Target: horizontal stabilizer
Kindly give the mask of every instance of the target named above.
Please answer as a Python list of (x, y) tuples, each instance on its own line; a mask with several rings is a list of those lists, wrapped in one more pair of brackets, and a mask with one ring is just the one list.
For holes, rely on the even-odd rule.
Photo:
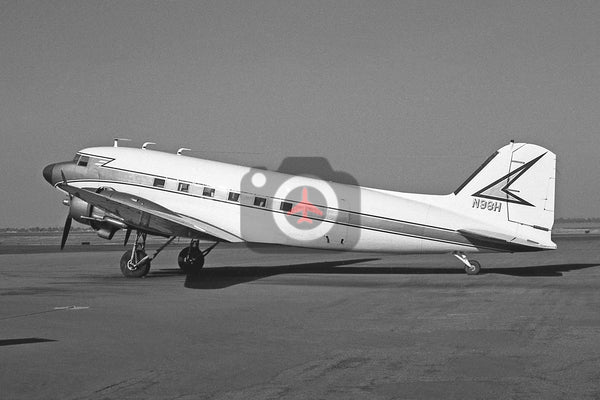
[(548, 244), (543, 244), (533, 240), (511, 235), (479, 229), (459, 229), (458, 232), (468, 239), (474, 242), (478, 242), (482, 245), (488, 245), (504, 251), (535, 251), (551, 249), (555, 249), (556, 247), (555, 243)]
[(515, 239), (514, 236), (502, 234), (500, 233), (483, 230), (471, 230), (459, 229), (458, 232), (467, 238), (471, 238), (484, 241), (489, 241), (505, 243), (509, 243)]

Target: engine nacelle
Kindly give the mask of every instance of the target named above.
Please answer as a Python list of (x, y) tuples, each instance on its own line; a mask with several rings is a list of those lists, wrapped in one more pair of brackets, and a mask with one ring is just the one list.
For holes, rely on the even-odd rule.
[(69, 208), (69, 215), (75, 220), (80, 223), (91, 226), (101, 238), (110, 240), (119, 229), (126, 228), (126, 225), (120, 221), (107, 215), (107, 213), (76, 197), (72, 197), (68, 202)]
[(92, 218), (92, 212), (94, 211), (94, 207), (88, 203), (76, 197), (72, 197), (68, 202), (69, 208), (69, 214), (73, 219), (82, 224), (91, 225), (88, 218)]

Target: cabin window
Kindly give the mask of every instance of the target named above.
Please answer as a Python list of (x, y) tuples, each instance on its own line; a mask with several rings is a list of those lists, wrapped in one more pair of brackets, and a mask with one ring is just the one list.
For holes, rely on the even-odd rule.
[(178, 191), (187, 193), (188, 191), (189, 193), (189, 186), (191, 186), (187, 183), (182, 183), (181, 181), (178, 185)]
[(259, 197), (255, 197), (254, 201), (254, 205), (260, 207), (265, 207), (266, 205), (266, 198)]
[(154, 187), (163, 188), (164, 188), (165, 184), (165, 179), (159, 178), (155, 178), (153, 184)]
[(231, 201), (235, 202), (239, 202), (240, 194), (240, 193), (233, 192), (229, 192), (228, 196), (228, 200)]
[(214, 188), (204, 187), (203, 192), (203, 196), (212, 197), (214, 197), (215, 190)]
[(292, 203), (288, 202), (281, 202), (280, 206), (280, 210), (283, 211), (288, 212), (292, 210)]
[(89, 161), (89, 157), (87, 156), (81, 156), (78, 161), (77, 164), (79, 166), (87, 167)]

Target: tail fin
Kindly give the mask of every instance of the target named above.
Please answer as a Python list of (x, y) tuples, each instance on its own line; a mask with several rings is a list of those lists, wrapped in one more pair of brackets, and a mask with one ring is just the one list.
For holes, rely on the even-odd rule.
[(463, 206), (473, 211), (469, 214), (480, 220), (483, 219), (493, 224), (510, 222), (525, 227), (529, 227), (537, 231), (547, 232), (543, 241), (551, 243), (550, 234), (554, 220), (555, 184), (555, 177), (556, 155), (547, 149), (533, 144), (517, 143), (512, 142), (496, 152), (453, 193)]

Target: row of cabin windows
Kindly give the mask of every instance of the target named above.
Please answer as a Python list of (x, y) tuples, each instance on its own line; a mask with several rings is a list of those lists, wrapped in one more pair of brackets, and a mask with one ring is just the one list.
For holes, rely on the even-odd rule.
[[(177, 191), (188, 193), (190, 188), (190, 183), (179, 182)], [(153, 186), (159, 188), (165, 188), (166, 180), (162, 178), (154, 178)], [(204, 187), (201, 195), (209, 197), (214, 197), (215, 189), (208, 187)]]
[[(190, 188), (190, 183), (179, 182), (177, 190), (181, 192), (188, 193)], [(167, 180), (160, 178), (154, 178), (153, 186), (159, 188), (164, 188)], [(210, 197), (214, 197), (215, 193), (215, 189), (208, 187), (204, 187), (202, 193), (203, 196)], [(229, 192), (228, 197), (228, 201), (235, 201), (235, 202), (239, 201), (240, 193), (233, 192)]]
[[(73, 161), (79, 166), (87, 166), (89, 162), (89, 157), (77, 154), (76, 155)], [(267, 199), (263, 197), (255, 196), (253, 202), (254, 206), (262, 207), (266, 207)], [(190, 188), (190, 183), (179, 182), (177, 191), (188, 193)], [(166, 179), (160, 178), (154, 178), (153, 186), (159, 188), (164, 188), (166, 183)], [(234, 202), (240, 202), (240, 193), (234, 192), (228, 192), (228, 200)], [(215, 193), (215, 188), (205, 187), (203, 189), (202, 195), (208, 197), (214, 197)], [(291, 211), (293, 204), (289, 202), (281, 202), (280, 206), (280, 210), (287, 212)]]
[[(266, 207), (267, 199), (263, 197), (255, 196), (253, 202), (254, 206), (261, 207)], [(236, 202), (240, 202), (240, 193), (230, 191), (228, 194), (228, 201)], [(205, 187), (204, 186), (202, 195), (208, 197), (214, 197), (215, 193), (215, 188)], [(293, 204), (289, 202), (281, 202), (280, 206), (280, 210), (287, 212), (292, 211)], [(153, 184), (154, 187), (163, 188), (165, 187), (166, 180), (161, 178), (155, 178)], [(190, 184), (181, 182), (178, 185), (178, 191), (182, 192), (187, 193), (189, 192)]]
[[(166, 180), (161, 178), (154, 178), (153, 185), (155, 187), (160, 188), (164, 188), (166, 183)], [(190, 188), (190, 184), (188, 183), (181, 182), (179, 183), (178, 184), (178, 191), (188, 193)], [(203, 196), (212, 197), (214, 197), (215, 190), (214, 188), (204, 187), (203, 190)]]

